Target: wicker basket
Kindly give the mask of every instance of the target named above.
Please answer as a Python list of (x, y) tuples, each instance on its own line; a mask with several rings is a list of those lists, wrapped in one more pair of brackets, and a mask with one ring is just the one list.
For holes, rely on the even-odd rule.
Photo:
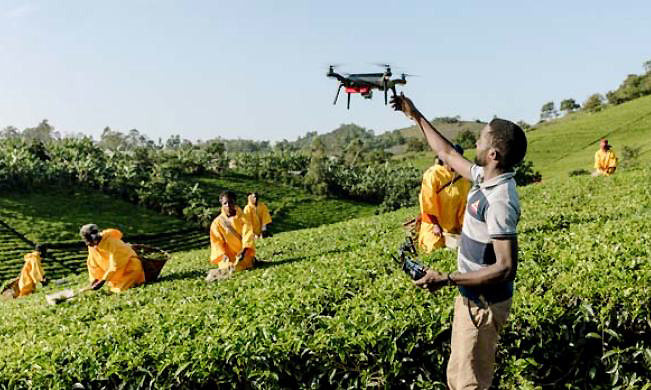
[(19, 283), (18, 278), (16, 278), (6, 283), (2, 291), (1, 295), (3, 299), (13, 299), (17, 297), (18, 297), (20, 291), (19, 290)]
[(145, 283), (153, 282), (157, 280), (160, 273), (167, 261), (171, 259), (171, 255), (167, 252), (161, 249), (142, 244), (131, 244), (132, 250), (133, 248), (140, 260), (145, 274)]

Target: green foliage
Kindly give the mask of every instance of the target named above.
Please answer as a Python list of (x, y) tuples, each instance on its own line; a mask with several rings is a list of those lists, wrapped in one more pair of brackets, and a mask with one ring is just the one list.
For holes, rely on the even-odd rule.
[(592, 95), (587, 99), (583, 105), (583, 110), (589, 112), (596, 112), (601, 111), (604, 107), (604, 97), (600, 94), (597, 93)]
[(458, 135), (454, 141), (455, 143), (460, 145), (464, 150), (468, 149), (472, 149), (476, 147), (477, 135), (470, 130), (464, 130)]
[(620, 166), (623, 168), (629, 168), (637, 166), (639, 163), (639, 158), (642, 147), (640, 146), (634, 147), (636, 146), (632, 146), (624, 145), (622, 151), (621, 158), (622, 162)]
[(419, 152), (428, 150), (429, 148), (428, 144), (422, 139), (416, 138), (410, 138), (407, 142), (407, 152)]
[(561, 101), (560, 108), (560, 110), (565, 112), (568, 113), (573, 112), (581, 107), (575, 100), (570, 98), (571, 99), (566, 99)]
[(590, 171), (586, 169), (575, 169), (568, 172), (568, 176), (571, 177), (577, 176), (590, 175)]
[(552, 101), (551, 101), (544, 104), (541, 109), (541, 113), (540, 117), (542, 121), (552, 119), (558, 116), (558, 112), (556, 111), (554, 102)]
[(651, 72), (647, 70), (647, 73), (643, 75), (630, 74), (615, 91), (610, 91), (605, 95), (609, 103), (617, 105), (640, 97), (650, 95), (651, 93)]
[(523, 186), (534, 183), (542, 181), (542, 176), (539, 172), (534, 169), (532, 162), (525, 159), (520, 163), (515, 166), (515, 174), (514, 178), (516, 182), (519, 186)]
[[(217, 284), (206, 284), (202, 279), (208, 268), (209, 249), (178, 254), (164, 269), (160, 282), (118, 294), (90, 293), (58, 306), (45, 306), (44, 295), (62, 287), (48, 286), (27, 297), (4, 304), (0, 335), (0, 388), (69, 389), (76, 381), (88, 388), (259, 388), (264, 389), (287, 388), (444, 388), (454, 288), (444, 289), (432, 294), (417, 288), (388, 258), (405, 236), (399, 223), (417, 210), (408, 210), (307, 230), (277, 234), (272, 240), (259, 241), (258, 255), (263, 261), (259, 267)], [(546, 183), (520, 189), (523, 213), (519, 228), (520, 257), (512, 312), (501, 335), (494, 386), (498, 388), (537, 388), (552, 384), (554, 388), (578, 389), (642, 388), (649, 380), (651, 358), (649, 330), (651, 284), (651, 232), (649, 169), (604, 178), (578, 177), (563, 183)], [(442, 271), (455, 269), (455, 253), (443, 249), (422, 260)], [(81, 286), (88, 282), (83, 274), (73, 281)]]

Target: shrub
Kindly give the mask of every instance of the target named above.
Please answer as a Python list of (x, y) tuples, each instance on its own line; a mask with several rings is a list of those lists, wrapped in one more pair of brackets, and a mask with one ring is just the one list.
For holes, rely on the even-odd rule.
[(577, 176), (590, 175), (590, 171), (589, 171), (585, 169), (575, 169), (568, 172), (568, 176), (572, 177)]
[(515, 169), (515, 176), (514, 176), (516, 183), (520, 186), (524, 186), (529, 184), (538, 182), (542, 180), (542, 176), (539, 172), (535, 170), (531, 161), (524, 160), (516, 166)]

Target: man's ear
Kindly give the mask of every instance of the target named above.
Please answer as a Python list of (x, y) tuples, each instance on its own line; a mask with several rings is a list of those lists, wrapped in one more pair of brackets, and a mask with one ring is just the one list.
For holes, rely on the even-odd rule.
[(488, 149), (487, 154), (488, 159), (494, 161), (499, 165), (500, 163), (500, 157), (501, 159), (500, 153), (498, 150), (492, 147)]

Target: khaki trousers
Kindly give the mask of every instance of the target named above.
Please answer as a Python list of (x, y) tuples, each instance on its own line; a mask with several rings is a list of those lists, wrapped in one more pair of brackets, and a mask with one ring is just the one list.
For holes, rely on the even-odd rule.
[(480, 308), (473, 302), (459, 295), (455, 302), (451, 342), (451, 353), (447, 368), (447, 377), (448, 387), (453, 390), (488, 389), (492, 383), (495, 356), (499, 333), (506, 321), (511, 307), (512, 299), (490, 305), (485, 308)]

